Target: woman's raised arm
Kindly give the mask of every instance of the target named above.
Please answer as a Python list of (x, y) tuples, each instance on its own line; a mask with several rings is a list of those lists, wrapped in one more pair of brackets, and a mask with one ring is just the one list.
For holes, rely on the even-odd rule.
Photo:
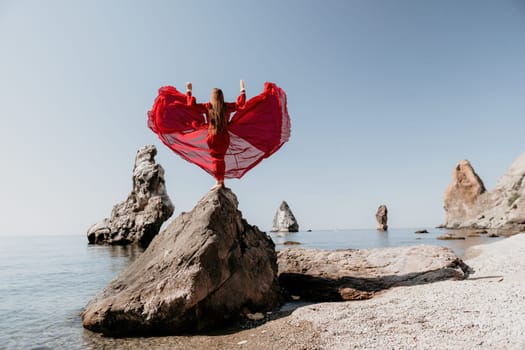
[(207, 108), (204, 104), (196, 103), (196, 100), (194, 96), (192, 96), (192, 83), (187, 81), (186, 86), (186, 102), (187, 106), (191, 108), (193, 110), (198, 113), (205, 113), (207, 112)]
[(240, 82), (240, 93), (237, 99), (236, 106), (236, 108), (242, 108), (244, 105), (246, 101), (246, 94), (244, 80), (241, 79)]

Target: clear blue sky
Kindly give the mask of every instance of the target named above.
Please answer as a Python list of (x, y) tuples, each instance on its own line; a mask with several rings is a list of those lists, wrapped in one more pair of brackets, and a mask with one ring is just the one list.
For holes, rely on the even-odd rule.
[(268, 230), (280, 201), (287, 200), (303, 229), (374, 228), (376, 207), (384, 203), (389, 207), (391, 227), (428, 227), (444, 222), (443, 193), (450, 180), (452, 169), (460, 159), (469, 159), (489, 189), (525, 148), (525, 1), (401, 1), (277, 1), (0, 1), (0, 152), (1, 159), (0, 234), (84, 234), (90, 225), (108, 215), (113, 205), (125, 199), (131, 189), (131, 173), (136, 150), (144, 144), (155, 144), (159, 150), (158, 161), (165, 168), (167, 188), (176, 208), (175, 215), (190, 210), (215, 181), (199, 168), (182, 160), (166, 148), (146, 126), (146, 115), (160, 86), (173, 85), (183, 89), (185, 81), (193, 81), (196, 98), (206, 100), (212, 87), (221, 87), (230, 101), (236, 97), (239, 79), (245, 79), (249, 97), (261, 92), (264, 81), (274, 81), (287, 91), (292, 124), (291, 141), (241, 179), (226, 182), (239, 197), (240, 208), (248, 222)]

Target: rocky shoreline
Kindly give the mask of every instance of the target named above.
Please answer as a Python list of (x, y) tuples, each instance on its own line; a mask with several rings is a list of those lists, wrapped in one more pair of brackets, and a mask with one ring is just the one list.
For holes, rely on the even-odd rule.
[(229, 327), (233, 322), (263, 321), (276, 312), (284, 300), (304, 300), (314, 302), (346, 301), (368, 299), (392, 287), (431, 283), (449, 279), (457, 280), (467, 278), (471, 269), (449, 248), (430, 245), (419, 245), (408, 247), (390, 247), (371, 249), (347, 249), (334, 251), (298, 248), (284, 249), (277, 254), (272, 239), (246, 221), (238, 209), (237, 196), (228, 188), (218, 188), (207, 193), (190, 212), (181, 214), (162, 232), (156, 236), (146, 250), (87, 305), (81, 315), (84, 327), (92, 331), (115, 337), (193, 334), (203, 331), (214, 331)]
[[(331, 251), (314, 249), (290, 248), (276, 252), (274, 242), (263, 232), (246, 222), (238, 208), (237, 198), (230, 189), (220, 188), (206, 194), (189, 213), (183, 213), (158, 235), (159, 223), (146, 240), (138, 239), (142, 246), (148, 246), (146, 251), (90, 302), (82, 313), (84, 328), (118, 339), (89, 336), (90, 347), (180, 349), (192, 348), (221, 349), (227, 348), (260, 349), (435, 348), (436, 344), (446, 348), (524, 348), (525, 337), (522, 333), (525, 299), (518, 291), (525, 287), (525, 263), (521, 260), (525, 249), (525, 235), (521, 234), (489, 245), (470, 248), (465, 255), (471, 257), (463, 262), (450, 248), (423, 245), (372, 249), (350, 249)], [(510, 235), (523, 230), (525, 216), (522, 193), (525, 185), (525, 156), (521, 156), (510, 168), (493, 191), (488, 192), (468, 161), (459, 162), (453, 173), (453, 180), (445, 194), (446, 225), (447, 233), (436, 238), (444, 240), (465, 240), (469, 237), (496, 237)], [(298, 223), (284, 200), (275, 216), (272, 232), (298, 232)], [(386, 206), (377, 211), (378, 229), (386, 230)], [(134, 189), (144, 181), (135, 181), (130, 203), (136, 203), (134, 192), (146, 193), (143, 198), (150, 198), (149, 192)], [(166, 194), (161, 170), (158, 175), (160, 187), (153, 194)], [(116, 238), (123, 237), (120, 229), (103, 243), (118, 244)], [(146, 149), (148, 165), (155, 166), (153, 149)], [(137, 207), (124, 204), (117, 208)], [(421, 235), (428, 230), (417, 230)], [(284, 300), (289, 301), (279, 309)]]
[(474, 271), (469, 278), (463, 281), (448, 281), (438, 282), (431, 285), (419, 285), (394, 289), (377, 298), (357, 303), (347, 303), (341, 304), (329, 303), (309, 306), (298, 310), (291, 316), (296, 322), (300, 320), (312, 322), (315, 328), (321, 330), (321, 348), (338, 349), (356, 348), (371, 349), (377, 348), (428, 349), (436, 348), (436, 343), (441, 348), (468, 349), (474, 348), (499, 349), (522, 349), (525, 345), (525, 335), (523, 331), (525, 324), (525, 298), (521, 292), (525, 287), (525, 263), (522, 258), (525, 252), (525, 234), (521, 234), (490, 244), (471, 248), (468, 255), (478, 255), (465, 261)]
[(525, 290), (525, 262), (522, 258), (525, 253), (525, 234), (519, 234), (500, 241), (470, 248), (467, 255), (474, 257), (464, 261), (474, 270), (467, 279), (460, 281), (448, 281), (393, 288), (372, 299), (360, 301), (321, 303), (302, 305), (287, 304), (289, 308), (269, 317), (269, 321), (253, 328), (243, 329), (242, 325), (220, 332), (183, 336), (114, 339), (97, 336), (86, 337), (86, 345), (93, 348), (109, 347), (117, 349), (180, 349), (195, 348), (218, 349), (336, 349), (360, 348), (365, 349), (389, 348), (404, 349), (434, 349), (438, 343), (441, 348), (468, 349), (474, 348), (489, 349), (499, 348), (518, 349), (525, 347), (525, 298), (520, 291)]
[(446, 220), (443, 226), (450, 229), (496, 229), (502, 234), (509, 235), (525, 231), (525, 195), (525, 153), (522, 153), (500, 178), (495, 188), (487, 191), (485, 185), (468, 160), (459, 161), (452, 173), (452, 180), (444, 195), (444, 207), (446, 214)]

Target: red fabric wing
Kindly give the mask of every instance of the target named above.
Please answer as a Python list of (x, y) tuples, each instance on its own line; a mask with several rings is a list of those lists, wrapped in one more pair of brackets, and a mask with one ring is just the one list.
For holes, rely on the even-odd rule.
[[(272, 83), (265, 83), (263, 92), (247, 101), (244, 107), (240, 108), (233, 117), (228, 127), (229, 139), (229, 144), (224, 156), (225, 168), (224, 178), (240, 178), (263, 159), (277, 151), (290, 138), (290, 120), (287, 109), (285, 91)], [(208, 128), (203, 115), (195, 112), (186, 106), (186, 96), (178, 91), (173, 87), (162, 87), (151, 111), (148, 112), (148, 125), (159, 137), (166, 146), (186, 160), (197, 165), (215, 177), (213, 162), (213, 151), (209, 148), (207, 140), (209, 139)]]
[(166, 86), (159, 89), (158, 96), (155, 101), (152, 110), (148, 112), (148, 125), (155, 133), (166, 133), (185, 132), (192, 131), (201, 126), (205, 123), (204, 115), (197, 113), (186, 105), (187, 99), (186, 95), (180, 92), (175, 88), (171, 86)]

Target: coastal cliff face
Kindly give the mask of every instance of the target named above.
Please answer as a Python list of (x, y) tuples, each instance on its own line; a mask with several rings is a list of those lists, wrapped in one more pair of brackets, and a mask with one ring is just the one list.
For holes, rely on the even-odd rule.
[(137, 152), (133, 172), (133, 188), (126, 200), (114, 206), (110, 218), (106, 218), (89, 228), (87, 234), (89, 244), (105, 244), (122, 245), (136, 243), (146, 247), (158, 233), (162, 224), (173, 214), (174, 207), (166, 191), (164, 176), (164, 170), (161, 165), (156, 163), (154, 158), (157, 153), (155, 146), (150, 145), (140, 148)]
[(468, 161), (460, 161), (453, 173), (452, 182), (445, 192), (445, 203), (446, 219), (445, 228), (475, 228), (500, 229), (517, 232), (525, 229), (525, 153), (523, 153), (502, 176), (493, 190), (486, 191), (482, 181), (477, 175)]
[(278, 209), (275, 214), (272, 226), (272, 232), (298, 232), (299, 226), (297, 221), (289, 206), (286, 201), (283, 201)]
[(249, 313), (269, 311), (279, 305), (280, 299), (275, 248), (272, 240), (255, 226), (249, 225), (237, 209), (237, 198), (230, 189), (220, 188), (211, 191), (202, 198), (191, 212), (181, 214), (162, 232), (156, 236), (148, 248), (100, 294), (87, 305), (82, 315), (84, 327), (94, 331), (117, 336), (131, 335), (174, 334), (216, 328)]

